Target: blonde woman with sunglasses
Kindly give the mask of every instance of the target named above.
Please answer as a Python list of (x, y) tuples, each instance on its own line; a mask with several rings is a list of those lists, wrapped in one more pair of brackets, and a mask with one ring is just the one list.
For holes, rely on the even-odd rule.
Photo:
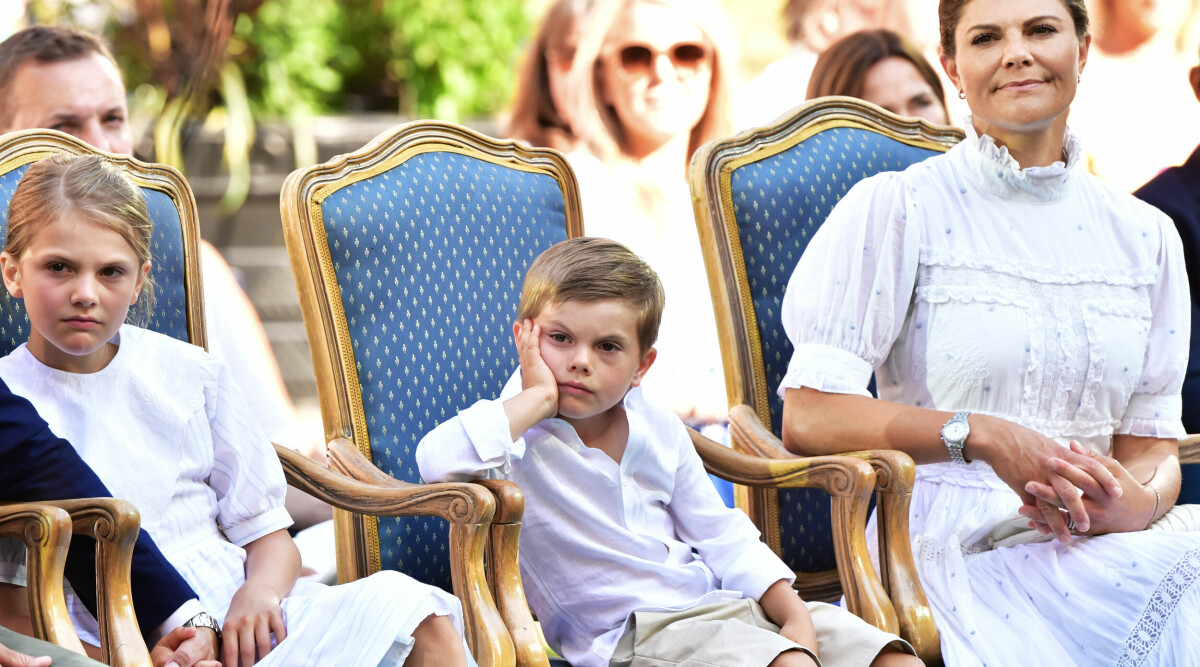
[(587, 149), (569, 155), (581, 183), (586, 233), (620, 241), (646, 260), (661, 277), (668, 298), (659, 339), (664, 340), (655, 375), (643, 388), (659, 404), (669, 405), (692, 426), (724, 425), (728, 411), (714, 317), (686, 180), (686, 167), (691, 156), (701, 144), (731, 133), (730, 99), (736, 61), (728, 29), (729, 19), (713, 0), (600, 0), (584, 22), (572, 74), (572, 126)]

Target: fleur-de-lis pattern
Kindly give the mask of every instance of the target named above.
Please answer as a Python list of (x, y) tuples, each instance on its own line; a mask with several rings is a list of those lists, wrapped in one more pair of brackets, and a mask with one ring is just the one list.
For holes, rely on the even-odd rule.
[[(321, 213), (354, 354), (373, 463), (396, 479), (421, 483), (414, 456), (418, 441), (436, 425), (479, 400), (495, 398), (518, 364), (511, 335), (526, 267), (546, 248), (567, 238), (563, 192), (555, 178), (449, 152), (430, 152), (416, 155), (386, 171), (332, 192), (321, 203)], [(430, 517), (378, 518), (381, 567), (398, 570), (429, 584), (451, 588), (447, 526), (443, 520)]]
[[(156, 284), (153, 304), (148, 319), (140, 320), (138, 306), (131, 308), (127, 321), (184, 341), (188, 341), (186, 306), (185, 262), (182, 225), (178, 208), (170, 196), (163, 192), (143, 186), (142, 190), (153, 226), (151, 246), (152, 275)], [(29, 338), (29, 322), (21, 300), (12, 298), (6, 292), (0, 299), (0, 356), (6, 355)], [(28, 165), (24, 165), (0, 175), (0, 247), (6, 238), (10, 201)]]
[[(857, 128), (833, 128), (818, 133), (788, 149), (740, 167), (731, 174), (731, 193), (761, 344), (767, 382), (772, 429), (776, 433), (781, 433), (782, 401), (775, 395), (794, 350), (782, 328), (780, 313), (783, 296), (793, 270), (812, 237), (842, 196), (857, 182), (882, 171), (899, 171), (938, 152), (912, 146), (877, 133)], [(828, 496), (817, 490), (800, 489), (779, 491), (781, 543), (784, 561), (796, 570), (809, 572), (836, 569)]]

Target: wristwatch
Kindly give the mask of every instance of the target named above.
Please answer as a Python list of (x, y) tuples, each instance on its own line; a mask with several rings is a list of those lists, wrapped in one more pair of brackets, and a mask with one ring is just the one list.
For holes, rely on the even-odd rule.
[(970, 433), (968, 418), (969, 413), (965, 411), (959, 411), (941, 428), (941, 438), (949, 453), (951, 461), (956, 464), (964, 465), (968, 463), (963, 454), (964, 443)]
[(221, 644), (222, 636), (220, 626), (214, 617), (202, 611), (183, 623), (183, 627), (192, 628), (207, 628), (215, 631), (218, 648)]

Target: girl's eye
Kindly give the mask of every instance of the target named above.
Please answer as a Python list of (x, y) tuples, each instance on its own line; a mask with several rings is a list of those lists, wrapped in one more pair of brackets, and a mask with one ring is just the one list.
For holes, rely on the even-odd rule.
[(121, 268), (117, 267), (106, 267), (100, 270), (100, 274), (105, 277), (113, 278), (114, 277), (118, 277), (124, 274), (124, 272)]
[(59, 262), (55, 262), (47, 266), (48, 270), (55, 273), (59, 273), (63, 272), (67, 270), (66, 264)]

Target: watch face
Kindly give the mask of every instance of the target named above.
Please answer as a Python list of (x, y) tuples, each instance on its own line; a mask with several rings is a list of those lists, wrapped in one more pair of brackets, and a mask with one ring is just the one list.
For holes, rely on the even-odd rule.
[(961, 422), (953, 422), (946, 425), (943, 431), (943, 436), (947, 441), (960, 442), (966, 438), (969, 432), (968, 425)]

